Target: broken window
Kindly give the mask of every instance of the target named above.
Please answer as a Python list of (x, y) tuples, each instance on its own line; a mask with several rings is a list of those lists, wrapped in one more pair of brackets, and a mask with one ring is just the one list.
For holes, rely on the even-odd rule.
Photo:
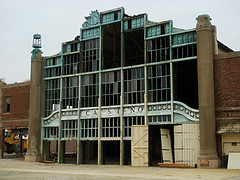
[(98, 106), (99, 88), (99, 74), (89, 74), (91, 75), (86, 75), (82, 76), (82, 82), (81, 86), (82, 90), (81, 99), (81, 107), (96, 107)]
[(147, 55), (148, 63), (158, 62), (168, 60), (170, 60), (170, 45), (169, 36), (165, 36), (167, 37), (164, 37), (153, 39), (147, 41)]
[(194, 60), (178, 62), (173, 63), (173, 85), (174, 89), (173, 90), (174, 96), (174, 100), (182, 102), (186, 104), (190, 107), (196, 109), (198, 109), (198, 86), (197, 67), (197, 61), (196, 59)]
[(63, 109), (68, 109), (77, 108), (78, 106), (79, 88), (79, 77), (77, 76), (75, 77), (69, 77), (63, 78), (63, 90), (62, 94), (63, 104)]
[(173, 55), (173, 59), (179, 59), (188, 57), (197, 56), (197, 49), (196, 44), (192, 44), (194, 45), (190, 45), (178, 47), (172, 49)]
[(103, 118), (102, 121), (102, 137), (120, 137), (120, 118), (118, 117), (116, 118)]
[(65, 121), (61, 121), (62, 125), (62, 138), (68, 139), (73, 138), (77, 139), (75, 138), (77, 138), (78, 122), (77, 120), (63, 120)]
[(90, 39), (92, 40), (83, 41), (82, 44), (83, 46), (81, 52), (82, 63), (81, 68), (81, 72), (90, 72), (99, 70), (99, 39)]
[(121, 75), (120, 71), (112, 71), (114, 72), (110, 72), (102, 73), (102, 105), (105, 106), (116, 105), (120, 105), (121, 86)]
[(79, 73), (79, 53), (75, 53), (77, 54), (65, 55), (63, 57), (63, 74), (66, 75)]
[(128, 69), (124, 70), (124, 96), (125, 100), (124, 103), (127, 104), (143, 103), (144, 101), (144, 92), (145, 88), (144, 83), (144, 68), (137, 68), (135, 69)]
[(143, 64), (144, 62), (144, 33), (143, 29), (139, 29), (134, 31), (126, 32), (124, 33), (125, 37), (125, 63), (124, 61), (125, 66), (130, 66), (134, 65)]
[(58, 137), (58, 127), (43, 127), (43, 139), (46, 139), (44, 138), (49, 139), (57, 139)]
[(81, 138), (85, 139), (90, 138), (97, 138), (98, 136), (98, 119), (83, 119), (85, 120), (81, 120)]
[(59, 106), (60, 96), (60, 79), (53, 79), (49, 80), (46, 80), (45, 83), (45, 117), (49, 116), (53, 111), (54, 111), (58, 109), (54, 108)]
[(111, 68), (120, 67), (121, 65), (121, 24), (122, 23), (118, 22), (119, 23), (109, 24), (101, 27), (103, 32), (102, 34), (103, 44), (102, 48), (103, 50), (103, 55), (102, 59), (103, 69), (107, 69)]
[(144, 123), (144, 116), (136, 116), (134, 117), (125, 117), (124, 120), (124, 137), (131, 137), (131, 126), (134, 125), (144, 125), (145, 121)]
[(148, 98), (149, 102), (158, 102), (169, 101), (171, 100), (170, 91), (170, 68), (169, 64), (164, 64), (162, 65), (149, 66), (148, 69)]

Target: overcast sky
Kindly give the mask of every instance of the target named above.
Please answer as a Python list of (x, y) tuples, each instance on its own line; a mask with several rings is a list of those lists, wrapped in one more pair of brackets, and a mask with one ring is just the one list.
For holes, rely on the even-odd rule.
[(125, 7), (125, 13), (129, 15), (134, 15), (144, 13), (148, 13), (148, 20), (156, 21), (173, 20), (174, 27), (189, 29), (195, 28), (196, 24), (196, 17), (201, 14), (209, 14), (212, 19), (212, 24), (217, 25), (218, 40), (220, 41), (235, 51), (240, 51), (240, 35), (239, 31), (240, 27), (240, 0), (200, 0), (198, 1), (192, 0), (105, 0), (18, 0), (0, 0), (0, 78), (4, 78), (6, 83), (22, 82), (30, 79), (30, 68), (32, 44), (32, 40), (33, 34), (38, 33), (42, 35), (42, 50), (44, 56), (54, 55), (60, 51), (61, 43), (72, 40), (80, 33), (80, 29), (85, 20), (84, 16), (88, 16), (91, 11), (96, 9), (100, 12), (121, 7)]

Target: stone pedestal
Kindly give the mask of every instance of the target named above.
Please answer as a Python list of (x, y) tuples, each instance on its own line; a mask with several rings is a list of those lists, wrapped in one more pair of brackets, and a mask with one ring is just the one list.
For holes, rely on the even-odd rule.
[(28, 162), (40, 162), (41, 160), (41, 156), (40, 155), (30, 154), (27, 153), (25, 157), (25, 161)]
[(219, 160), (217, 156), (216, 145), (216, 131), (215, 108), (214, 83), (213, 58), (215, 50), (215, 44), (213, 39), (214, 35), (213, 27), (210, 22), (211, 18), (207, 15), (202, 15), (197, 18), (198, 21), (196, 29), (197, 39), (197, 55), (198, 77), (198, 82), (199, 104), (199, 108), (200, 130), (200, 156), (198, 162), (198, 167), (202, 168), (218, 168)]

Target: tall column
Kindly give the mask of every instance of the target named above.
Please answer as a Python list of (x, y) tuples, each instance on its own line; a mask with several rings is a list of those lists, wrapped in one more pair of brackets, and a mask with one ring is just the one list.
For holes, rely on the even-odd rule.
[(207, 15), (200, 15), (197, 19), (198, 21), (196, 29), (197, 37), (197, 55), (198, 77), (198, 82), (199, 104), (200, 131), (200, 156), (198, 159), (198, 167), (203, 168), (217, 168), (219, 165), (219, 160), (217, 156), (216, 147), (216, 134), (215, 111), (214, 88), (214, 83), (213, 60), (214, 51), (213, 34), (213, 27), (210, 22), (211, 18)]
[(40, 49), (37, 48), (41, 48), (41, 37), (39, 34), (35, 34), (33, 42), (34, 40), (33, 46), (34, 48), (32, 52), (31, 63), (31, 81), (30, 90), (29, 111), (29, 117), (28, 138), (28, 148), (27, 153), (25, 157), (25, 161), (32, 162), (36, 162), (41, 160), (40, 145), (41, 147), (41, 101), (42, 73), (42, 53)]

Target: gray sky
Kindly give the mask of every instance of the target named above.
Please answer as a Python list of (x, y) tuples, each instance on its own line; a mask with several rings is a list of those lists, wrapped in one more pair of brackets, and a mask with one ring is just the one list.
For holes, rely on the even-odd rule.
[(4, 78), (6, 83), (22, 82), (30, 79), (30, 67), (32, 44), (32, 38), (33, 34), (38, 33), (42, 35), (42, 50), (44, 56), (54, 55), (60, 51), (61, 43), (72, 40), (80, 33), (80, 29), (85, 20), (84, 17), (89, 15), (92, 10), (104, 11), (121, 7), (125, 7), (125, 13), (129, 15), (134, 15), (144, 13), (148, 13), (148, 20), (156, 21), (173, 20), (174, 27), (186, 29), (196, 28), (196, 17), (201, 14), (209, 14), (212, 19), (212, 24), (217, 25), (218, 40), (220, 41), (235, 51), (240, 51), (240, 32), (239, 34), (240, 25), (239, 21), (240, 15), (240, 0), (203, 0), (199, 1), (191, 0), (115, 0), (37, 0), (0, 0), (0, 78)]

